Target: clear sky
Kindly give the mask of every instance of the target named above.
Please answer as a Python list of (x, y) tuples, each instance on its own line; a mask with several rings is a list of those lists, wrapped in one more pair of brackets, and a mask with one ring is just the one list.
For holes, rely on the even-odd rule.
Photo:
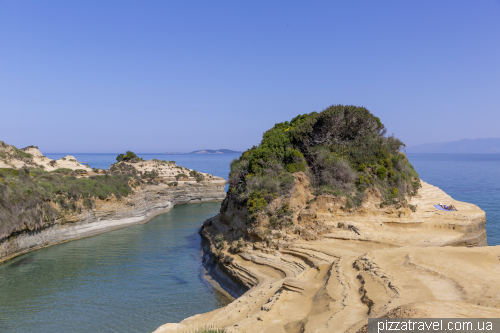
[(500, 0), (364, 1), (101, 1), (0, 1), (0, 140), (21, 147), (34, 144), (43, 152), (157, 152), (223, 148), (243, 150), (259, 143), (263, 132), (278, 122), (289, 120), (298, 114), (320, 111), (332, 104), (350, 104), (364, 106), (381, 119), (388, 129), (409, 146), (430, 142), (450, 141), (465, 138), (500, 137)]

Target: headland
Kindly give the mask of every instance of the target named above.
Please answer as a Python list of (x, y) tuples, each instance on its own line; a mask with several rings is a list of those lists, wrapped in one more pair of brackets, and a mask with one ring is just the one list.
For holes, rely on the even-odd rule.
[[(487, 247), (485, 228), (485, 212), (473, 204), (457, 201), (438, 188), (421, 180), (400, 149), (404, 143), (391, 136), (387, 137), (380, 121), (363, 108), (336, 105), (317, 113), (299, 116), (288, 122), (277, 124), (264, 134), (261, 144), (245, 152), (231, 166), (230, 187), (219, 214), (203, 223), (200, 232), (203, 237), (204, 265), (221, 287), (239, 297), (226, 307), (161, 326), (156, 333), (183, 332), (207, 326), (220, 328), (227, 332), (271, 332), (275, 333), (324, 332), (365, 332), (368, 318), (483, 318), (500, 317), (500, 246)], [(456, 206), (459, 211), (441, 211), (433, 206), (440, 202)]]
[(73, 156), (67, 156), (56, 161), (43, 156), (36, 146), (19, 149), (1, 142), (0, 147), (0, 188), (1, 192), (0, 241), (0, 262), (10, 259), (18, 255), (48, 246), (98, 234), (124, 227), (149, 221), (154, 216), (169, 211), (175, 206), (185, 204), (221, 201), (225, 198), (224, 189), (226, 182), (223, 178), (200, 172), (179, 166), (172, 161), (151, 160), (145, 161), (135, 156), (126, 158), (111, 166), (109, 170), (93, 169), (79, 162)]

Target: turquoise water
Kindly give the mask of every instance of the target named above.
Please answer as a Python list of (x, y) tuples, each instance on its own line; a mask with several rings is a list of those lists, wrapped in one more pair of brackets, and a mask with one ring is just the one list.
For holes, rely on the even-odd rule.
[(46, 248), (21, 256), (0, 266), (0, 332), (148, 332), (167, 322), (178, 322), (191, 315), (206, 312), (225, 305), (228, 301), (212, 289), (201, 276), (200, 237), (196, 232), (203, 221), (218, 212), (221, 203), (203, 203), (176, 207), (170, 212), (156, 217), (146, 224), (134, 226), (88, 238)]
[(421, 179), (440, 188), (457, 200), (473, 203), (477, 205), (486, 212), (486, 216), (487, 222), (486, 227), (488, 242), (489, 245), (500, 245), (500, 154), (408, 154), (408, 158), (416, 170), (419, 174)]

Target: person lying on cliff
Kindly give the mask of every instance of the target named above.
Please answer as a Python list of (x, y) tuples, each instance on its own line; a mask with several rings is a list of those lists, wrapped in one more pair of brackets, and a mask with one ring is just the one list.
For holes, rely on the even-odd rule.
[(439, 206), (440, 206), (444, 209), (454, 211), (458, 211), (454, 205), (443, 205), (440, 201)]

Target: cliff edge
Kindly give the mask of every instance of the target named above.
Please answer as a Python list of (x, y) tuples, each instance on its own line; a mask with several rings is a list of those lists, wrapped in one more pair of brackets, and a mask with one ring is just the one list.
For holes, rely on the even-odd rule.
[[(438, 188), (422, 181), (402, 151), (404, 144), (393, 136), (385, 136), (386, 130), (380, 120), (363, 107), (334, 105), (318, 113), (305, 114), (275, 125), (263, 135), (261, 143), (245, 152), (231, 164), (228, 195), (221, 206), (220, 214), (206, 221), (201, 228), (205, 267), (222, 287), (238, 298), (226, 307), (188, 318), (177, 324), (165, 324), (156, 332), (184, 331), (206, 325), (223, 328), (228, 332), (363, 332), (369, 317), (407, 316), (412, 317), (498, 317), (500, 313), (500, 247), (487, 247), (484, 212), (477, 206), (455, 200)], [(440, 202), (455, 206), (458, 211), (443, 211), (433, 207)]]
[(226, 182), (223, 178), (200, 172), (177, 165), (172, 161), (151, 160), (147, 161), (136, 158), (114, 164), (108, 170), (85, 168), (71, 156), (55, 161), (44, 157), (35, 146), (20, 149), (0, 143), (0, 263), (18, 255), (48, 246), (98, 234), (123, 227), (146, 222), (156, 215), (170, 211), (175, 205), (221, 201), (227, 196), (224, 190)]
[[(297, 173), (290, 200), (293, 209), (294, 230), (290, 232), (274, 232), (264, 241), (251, 242), (242, 240), (231, 241), (238, 232), (228, 218), (236, 214), (231, 209), (204, 222), (201, 232), (206, 242), (205, 265), (225, 288), (242, 295), (226, 307), (188, 318), (177, 324), (165, 324), (156, 333), (181, 331), (207, 325), (223, 328), (228, 332), (355, 332), (363, 329), (370, 317), (406, 318), (451, 317), (488, 318), (500, 316), (500, 246), (486, 247), (485, 212), (475, 205), (454, 200), (439, 188), (423, 182), (418, 195), (411, 200), (411, 204), (419, 205), (417, 211), (401, 215), (397, 212), (384, 211), (373, 198), (367, 198), (359, 212), (342, 210), (343, 205), (331, 196), (319, 196), (311, 203), (312, 194), (305, 174)], [(454, 212), (439, 211), (432, 206), (436, 201), (450, 202), (460, 210)]]

